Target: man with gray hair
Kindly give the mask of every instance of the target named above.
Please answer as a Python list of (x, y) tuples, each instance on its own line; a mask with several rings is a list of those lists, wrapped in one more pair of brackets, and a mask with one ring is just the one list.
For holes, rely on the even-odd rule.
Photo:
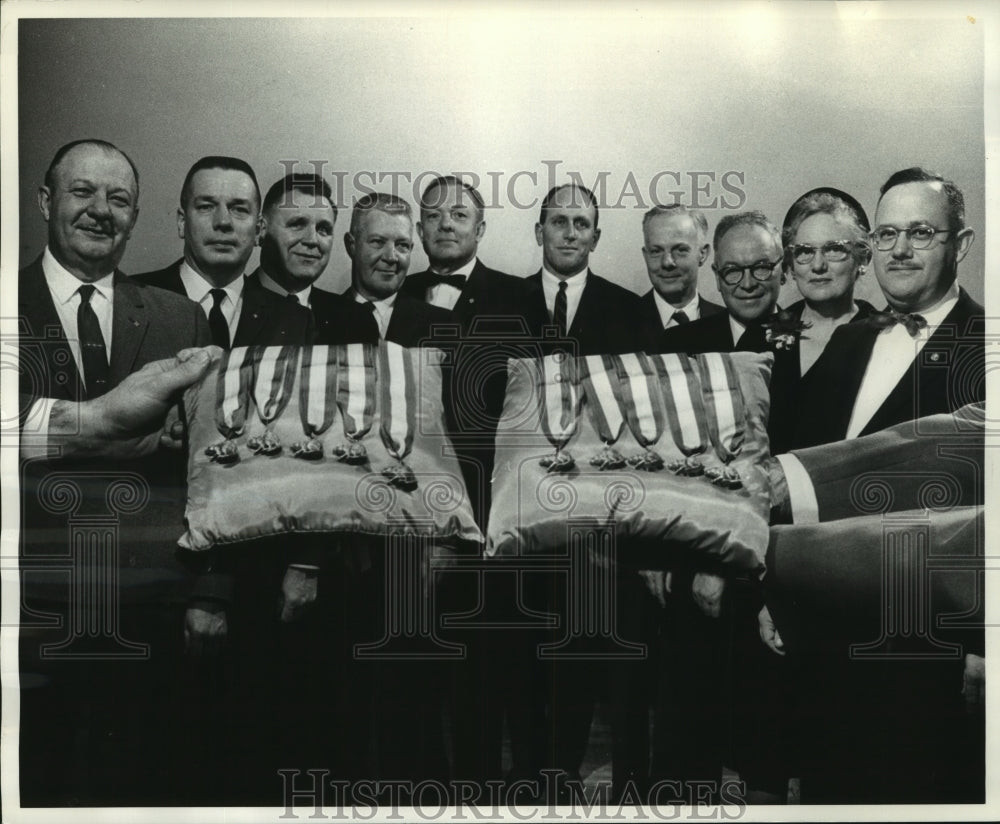
[(678, 204), (656, 205), (643, 216), (644, 243), (642, 250), (652, 288), (641, 299), (642, 310), (640, 318), (648, 348), (656, 348), (665, 330), (723, 312), (723, 307), (707, 300), (698, 293), (698, 273), (709, 256), (708, 223), (703, 212)]

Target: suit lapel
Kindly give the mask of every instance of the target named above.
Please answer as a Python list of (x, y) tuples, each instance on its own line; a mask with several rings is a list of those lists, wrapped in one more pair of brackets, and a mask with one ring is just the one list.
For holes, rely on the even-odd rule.
[(256, 286), (253, 280), (247, 278), (244, 284), (243, 297), (243, 304), (236, 332), (232, 342), (232, 346), (249, 346), (254, 344), (264, 328), (266, 323), (266, 314), (264, 306), (264, 297), (260, 291), (264, 288)]
[(115, 272), (115, 286), (110, 364), (110, 375), (111, 385), (115, 386), (131, 373), (142, 342), (146, 334), (149, 323), (147, 311), (143, 301), (140, 289), (119, 272)]
[[(58, 399), (75, 400), (86, 399), (81, 377), (47, 285), (39, 257), (25, 269), (19, 278), (19, 290), (18, 301), (21, 318), (19, 325), (20, 344), (25, 362), (29, 360), (28, 350), (33, 346), (39, 347), (44, 370), (43, 383), (48, 388), (47, 392), (38, 393), (39, 387), (32, 387), (30, 394), (47, 395)], [(29, 369), (22, 366), (21, 371), (22, 392), (28, 391), (27, 382), (31, 379)], [(60, 380), (60, 376), (65, 376), (65, 380)]]
[(476, 312), (477, 302), (481, 304), (486, 300), (487, 284), (483, 264), (477, 259), (476, 263), (466, 282), (458, 300), (452, 310), (464, 328), (467, 327)]

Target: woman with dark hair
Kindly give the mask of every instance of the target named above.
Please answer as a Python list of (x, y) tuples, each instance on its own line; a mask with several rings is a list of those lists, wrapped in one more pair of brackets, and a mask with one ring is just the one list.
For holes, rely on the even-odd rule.
[(864, 272), (871, 258), (871, 250), (868, 242), (869, 222), (860, 204), (848, 194), (832, 188), (813, 189), (798, 198), (786, 215), (783, 225), (782, 238), (785, 251), (785, 271), (794, 280), (803, 298), (786, 309), (783, 314), (791, 316), (802, 325), (798, 341), (800, 373), (804, 377), (819, 357), (837, 326), (863, 319), (875, 311), (870, 303), (854, 298), (855, 283)]

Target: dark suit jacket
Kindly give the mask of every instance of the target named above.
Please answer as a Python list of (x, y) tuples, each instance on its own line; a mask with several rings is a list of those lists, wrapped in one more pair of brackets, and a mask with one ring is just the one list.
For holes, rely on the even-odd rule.
[[(309, 308), (312, 316), (315, 338), (324, 339), (332, 334), (330, 325), (336, 322), (337, 310), (344, 298), (339, 294), (312, 286), (309, 297)], [(248, 280), (252, 280), (257, 285), (262, 285), (259, 280), (260, 266), (254, 272), (247, 276)]]
[[(643, 330), (643, 336), (647, 351), (656, 352), (660, 339), (665, 332), (661, 318), (655, 301), (654, 290), (651, 289), (640, 298), (641, 305), (640, 320)], [(699, 294), (698, 298), (699, 320), (726, 312), (725, 307), (706, 300)]]
[[(264, 288), (256, 278), (247, 277), (243, 294), (243, 304), (237, 329), (232, 341), (232, 347), (260, 345), (274, 346), (283, 345), (307, 345), (313, 342), (315, 334), (311, 313), (303, 307), (279, 298)], [(183, 258), (163, 269), (134, 276), (134, 280), (187, 296), (179, 273)]]
[[(423, 345), (434, 345), (431, 341), (442, 329), (455, 328), (456, 324), (451, 312), (400, 293), (396, 298), (385, 339), (408, 348)], [(354, 299), (353, 293), (349, 290), (337, 296), (339, 300), (328, 326), (327, 336), (319, 339), (319, 343), (333, 345), (352, 343), (377, 343), (370, 321), (369, 311)]]
[(567, 349), (574, 355), (609, 354), (620, 354), (642, 351), (643, 341), (638, 320), (641, 309), (640, 299), (634, 292), (611, 282), (589, 271), (581, 299), (566, 339), (562, 339), (550, 334), (554, 329), (550, 322), (542, 284), (542, 273), (540, 271), (526, 278), (529, 290), (528, 303), (532, 316), (545, 319), (547, 329), (543, 327), (542, 350)]
[[(186, 471), (184, 453), (160, 453), (133, 461), (70, 461), (31, 459), (22, 462), (21, 481), (23, 507), (22, 548), (25, 566), (39, 570), (24, 573), (27, 595), (62, 601), (68, 596), (68, 572), (52, 574), (59, 555), (72, 558), (68, 543), (71, 526), (87, 515), (118, 515), (114, 528), (122, 597), (129, 599), (154, 590), (161, 593), (180, 583), (184, 572), (175, 559), (176, 541), (182, 531)], [(207, 345), (211, 338), (205, 315), (198, 306), (186, 298), (134, 281), (117, 271), (115, 278), (112, 336), (109, 362), (112, 388), (150, 361), (170, 357), (186, 347)], [(24, 410), (37, 398), (77, 401), (86, 400), (81, 379), (44, 278), (40, 258), (19, 273), (19, 310), (21, 345), (20, 393)], [(79, 492), (68, 511), (54, 511), (45, 489), (61, 480)], [(125, 498), (112, 493), (115, 488), (135, 490), (139, 501), (145, 496), (140, 490), (149, 489), (147, 502), (131, 511)], [(44, 563), (37, 555), (49, 556)]]
[[(960, 298), (875, 414), (859, 434), (865, 435), (907, 420), (955, 410), (965, 404), (985, 400), (985, 342), (984, 309), (960, 288)], [(869, 323), (851, 323), (836, 330), (821, 358), (810, 371), (812, 388), (802, 405), (799, 445), (806, 446), (840, 440), (845, 437), (861, 383), (880, 330)]]

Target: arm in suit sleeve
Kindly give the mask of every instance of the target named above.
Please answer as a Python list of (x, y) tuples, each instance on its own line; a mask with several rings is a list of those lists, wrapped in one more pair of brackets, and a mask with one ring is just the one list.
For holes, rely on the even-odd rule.
[[(984, 404), (970, 404), (952, 413), (929, 416), (897, 425), (861, 438), (840, 441), (799, 450), (779, 458), (786, 472), (793, 511), (807, 503), (810, 490), (815, 499), (819, 522), (867, 514), (932, 507), (981, 505), (983, 501), (983, 445), (985, 426)], [(788, 467), (797, 462), (805, 472), (793, 480)]]

